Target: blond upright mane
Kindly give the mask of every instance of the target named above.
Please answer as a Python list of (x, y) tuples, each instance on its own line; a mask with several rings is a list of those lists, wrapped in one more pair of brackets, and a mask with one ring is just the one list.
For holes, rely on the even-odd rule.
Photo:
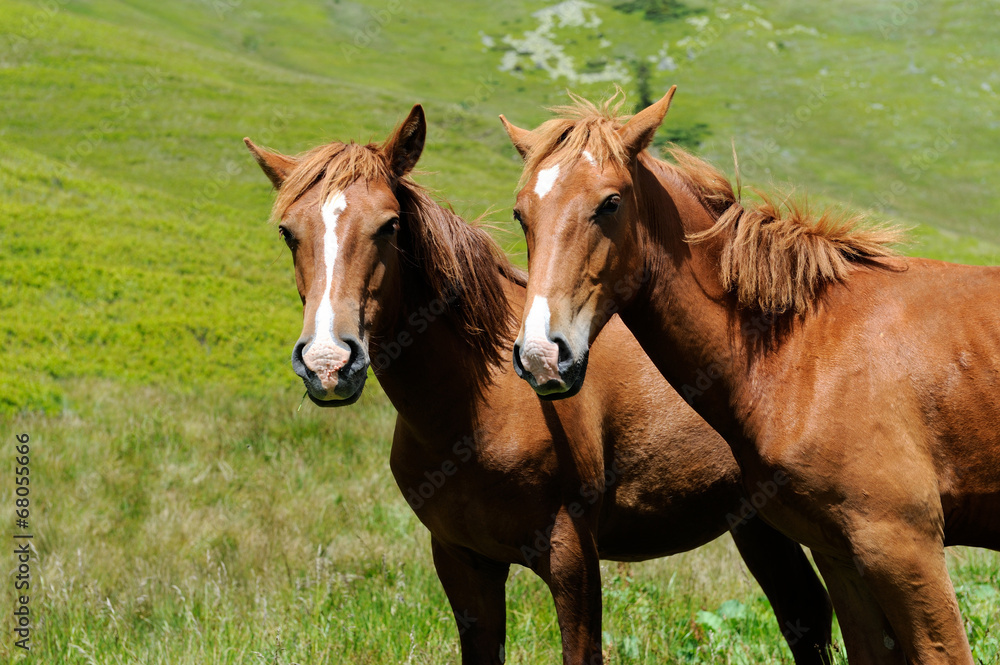
[[(890, 226), (872, 226), (862, 214), (810, 213), (807, 207), (786, 202), (778, 203), (766, 194), (760, 194), (761, 202), (744, 207), (724, 174), (706, 162), (675, 146), (669, 152), (675, 163), (644, 156), (677, 177), (717, 221), (710, 230), (686, 238), (691, 244), (721, 239), (720, 277), (725, 288), (736, 296), (740, 306), (772, 314), (790, 312), (801, 313), (810, 308), (824, 284), (844, 281), (853, 266), (896, 255), (892, 246), (905, 239), (901, 228)], [(555, 157), (560, 165), (571, 162), (587, 150), (600, 165), (609, 161), (622, 168), (637, 168), (639, 159), (632, 165), (619, 130), (631, 117), (618, 113), (625, 100), (620, 90), (600, 105), (571, 94), (572, 104), (551, 109), (560, 116), (544, 123), (532, 132), (533, 144), (525, 157), (525, 166), (519, 186), (523, 186), (545, 161)]]
[(721, 239), (720, 271), (723, 287), (735, 295), (740, 306), (761, 311), (766, 314), (801, 313), (811, 308), (821, 288), (826, 284), (843, 282), (855, 265), (897, 255), (892, 246), (902, 241), (905, 236), (901, 228), (887, 225), (877, 226), (869, 224), (865, 215), (824, 211), (815, 216), (806, 206), (787, 201), (778, 203), (766, 193), (757, 192), (762, 201), (743, 207), (727, 178), (711, 165), (678, 148), (669, 152), (676, 162), (675, 171), (718, 221), (709, 229), (686, 238), (691, 244)]

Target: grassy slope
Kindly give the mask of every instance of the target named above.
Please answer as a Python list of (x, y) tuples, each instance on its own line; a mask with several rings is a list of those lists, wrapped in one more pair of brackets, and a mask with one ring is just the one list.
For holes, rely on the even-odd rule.
[[(480, 32), (497, 38), (535, 28), (536, 2), (491, 7), (438, 2), (377, 14), (394, 3), (298, 2), (275, 5), (253, 1), (56, 3), (54, 14), (26, 2), (0, 1), (0, 202), (0, 418), (37, 438), (37, 544), (45, 593), (38, 599), (39, 646), (61, 662), (287, 662), (454, 661), (455, 636), (426, 552), (426, 538), (394, 488), (385, 463), (392, 413), (375, 385), (353, 409), (292, 414), (302, 392), (286, 361), (300, 316), (288, 259), (265, 220), (270, 199), (264, 180), (239, 143), (244, 134), (291, 153), (334, 138), (380, 139), (416, 100), (425, 104), (432, 128), (422, 181), (441, 190), (469, 215), (493, 206), (504, 229), (519, 166), (494, 116), (500, 112), (528, 127), (546, 118), (542, 106), (562, 102), (565, 83), (531, 71), (519, 79), (496, 71), (502, 52), (482, 46)], [(712, 132), (701, 151), (721, 165), (728, 163), (729, 136), (738, 138), (746, 184), (793, 183), (817, 199), (877, 208), (898, 180), (904, 189), (883, 212), (919, 226), (915, 253), (969, 262), (997, 262), (998, 220), (995, 96), (980, 84), (999, 90), (997, 43), (987, 34), (997, 11), (990, 3), (939, 3), (893, 23), (892, 8), (857, 1), (848, 6), (773, 2), (756, 11), (734, 3), (728, 19), (712, 13), (704, 30), (683, 22), (656, 25), (603, 7), (601, 32), (613, 57), (646, 56), (668, 41), (679, 69), (653, 73), (653, 90), (681, 85), (668, 123), (707, 122)], [(743, 578), (728, 543), (680, 558), (607, 573), (609, 646), (623, 662), (693, 662), (774, 658), (783, 650), (758, 590)], [(511, 662), (555, 661), (557, 636), (550, 604), (538, 582), (520, 574), (512, 583)], [(969, 552), (955, 565), (972, 635), (996, 621), (997, 559)], [(735, 597), (751, 608), (716, 631), (691, 616)], [(597, 33), (581, 33), (566, 49), (583, 61), (596, 48)], [(997, 654), (995, 635), (976, 642), (986, 663)], [(821, 36), (772, 33), (798, 24), (817, 28)], [(914, 162), (950, 126), (947, 147)], [(499, 239), (516, 254), (522, 247), (513, 232)], [(603, 85), (573, 87), (591, 97), (607, 92)], [(675, 42), (691, 36), (693, 60)], [(11, 503), (5, 480), (0, 505)]]
[[(219, 391), (183, 396), (152, 388), (132, 392), (118, 383), (90, 381), (71, 385), (75, 392), (101, 395), (56, 419), (17, 418), (12, 430), (32, 432), (37, 561), (33, 561), (36, 662), (60, 663), (167, 663), (174, 665), (221, 663), (457, 663), (457, 635), (430, 560), (428, 536), (399, 495), (388, 471), (386, 425), (393, 413), (377, 387), (354, 407), (331, 414), (304, 408), (300, 413), (276, 394), (269, 399), (232, 399)], [(604, 564), (605, 647), (618, 663), (736, 663), (791, 662), (766, 601), (742, 565), (728, 537), (693, 552), (645, 564)], [(559, 662), (559, 640), (552, 603), (543, 584), (526, 570), (514, 566), (508, 586), (508, 663)], [(971, 637), (983, 664), (996, 664), (1000, 568), (995, 554), (959, 548), (951, 563)], [(0, 660), (11, 646), (5, 615)], [(10, 584), (0, 587), (0, 603), (9, 608)]]
[[(59, 409), (59, 380), (69, 376), (124, 378), (138, 382), (217, 383), (246, 392), (293, 380), (282, 364), (295, 330), (296, 309), (287, 260), (265, 224), (268, 190), (238, 142), (245, 133), (292, 153), (333, 138), (380, 139), (415, 100), (426, 104), (433, 131), (422, 167), (436, 174), (423, 178), (471, 216), (493, 206), (505, 229), (519, 166), (494, 116), (501, 111), (528, 126), (545, 118), (542, 106), (562, 101), (564, 82), (530, 70), (518, 78), (496, 70), (503, 52), (482, 46), (480, 32), (498, 40), (537, 27), (529, 4), (463, 7), (459, 22), (446, 2), (384, 13), (347, 3), (293, 3), (276, 18), (263, 3), (198, 2), (105, 2), (68, 5), (51, 14), (25, 3), (3, 2), (10, 26), (0, 76), (5, 93), (0, 102), (0, 180), (5, 211), (2, 221), (3, 338), (0, 409)], [(600, 29), (561, 32), (579, 63), (598, 52), (613, 57), (646, 57), (666, 44), (679, 69), (652, 73), (652, 88), (658, 91), (675, 81), (682, 87), (668, 122), (674, 128), (705, 121), (712, 132), (702, 152), (725, 165), (732, 135), (740, 146), (745, 183), (765, 186), (790, 182), (819, 201), (851, 202), (921, 226), (913, 252), (971, 262), (993, 262), (996, 254), (999, 168), (984, 137), (996, 134), (995, 95), (980, 86), (996, 79), (997, 44), (984, 36), (994, 8), (958, 2), (949, 13), (904, 15), (898, 28), (886, 10), (859, 3), (851, 21), (817, 8), (806, 15), (795, 3), (776, 2), (764, 9), (736, 8), (699, 29), (683, 21), (661, 24), (602, 8)], [(574, 86), (592, 97), (607, 93), (607, 84)], [(513, 232), (500, 238), (515, 254), (522, 248)], [(802, 24), (819, 32), (778, 34)], [(594, 45), (599, 35), (612, 43), (604, 50)], [(684, 36), (691, 40), (689, 50), (675, 45)]]

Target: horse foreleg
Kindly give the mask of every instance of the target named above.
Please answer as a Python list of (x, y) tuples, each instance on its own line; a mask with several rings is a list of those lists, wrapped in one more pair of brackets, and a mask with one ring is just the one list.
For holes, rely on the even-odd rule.
[(851, 535), (855, 558), (860, 575), (878, 601), (899, 638), (895, 649), (904, 651), (911, 664), (918, 665), (973, 665), (973, 659), (952, 583), (947, 569), (942, 538), (936, 534), (928, 534), (909, 523), (894, 521), (890, 523), (869, 523), (862, 532)]
[(737, 527), (730, 533), (745, 563), (760, 585), (770, 602), (783, 634), (792, 652), (797, 665), (829, 665), (831, 644), (832, 608), (830, 599), (801, 546), (780, 533), (758, 518), (753, 518)]
[(468, 551), (445, 546), (436, 539), (432, 539), (433, 558), (437, 573), (452, 607), (459, 632), (463, 665), (502, 665), (505, 661), (506, 618), (505, 585), (509, 570), (509, 564), (492, 561)]
[(604, 663), (601, 645), (601, 619), (602, 605), (599, 557), (595, 538), (583, 519), (573, 519), (564, 507), (558, 512), (551, 536), (547, 556), (542, 559), (536, 571), (548, 585), (554, 600), (562, 641), (564, 665), (600, 665)]
[(818, 567), (827, 583), (841, 629), (849, 661), (853, 665), (905, 665), (907, 661), (884, 612), (866, 584), (854, 563), (835, 560), (814, 551), (813, 555)]

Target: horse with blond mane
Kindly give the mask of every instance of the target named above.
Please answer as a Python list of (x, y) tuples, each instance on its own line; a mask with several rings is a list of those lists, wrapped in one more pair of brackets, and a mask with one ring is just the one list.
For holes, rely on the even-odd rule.
[(518, 311), (524, 304), (524, 275), (510, 264), (489, 235), (435, 202), (409, 175), (422, 151), (427, 127), (418, 105), (382, 146), (333, 142), (293, 159), (246, 143), (278, 191), (273, 214), (292, 253), (305, 322), (291, 362), (316, 405), (335, 406), (353, 403), (361, 395), (371, 358), (378, 379), (398, 413), (390, 458), (391, 471), (404, 497), (429, 531), (435, 567), (452, 607), (459, 630), (463, 663), (503, 663), (505, 656), (505, 583), (511, 563), (527, 566), (547, 583), (554, 599), (562, 640), (563, 663), (603, 663), (600, 558), (632, 562), (692, 549), (730, 529), (741, 555), (771, 601), (797, 663), (825, 664), (830, 640), (831, 611), (828, 597), (801, 548), (759, 520), (733, 520), (745, 500), (736, 463), (724, 442), (671, 390), (621, 323), (614, 319), (592, 350), (590, 385), (573, 402), (541, 401), (508, 370)]
[[(598, 107), (581, 99), (532, 132), (502, 121), (526, 164), (514, 214), (525, 230), (530, 259), (526, 307), (513, 355), (515, 370), (541, 394), (553, 399), (582, 390), (591, 345), (616, 311), (667, 380), (729, 444), (748, 488), (774, 481), (778, 491), (759, 508), (765, 520), (810, 549), (831, 593), (851, 664), (972, 664), (972, 657), (945, 560), (944, 546), (962, 544), (1000, 550), (1000, 270), (898, 256), (892, 247), (901, 237), (896, 229), (862, 224), (859, 216), (812, 215), (806, 210), (771, 203), (744, 203), (723, 174), (682, 150), (672, 150), (673, 163), (654, 158), (646, 150), (669, 107), (674, 90), (629, 120), (610, 102)], [(632, 284), (635, 274), (649, 275), (640, 285)]]

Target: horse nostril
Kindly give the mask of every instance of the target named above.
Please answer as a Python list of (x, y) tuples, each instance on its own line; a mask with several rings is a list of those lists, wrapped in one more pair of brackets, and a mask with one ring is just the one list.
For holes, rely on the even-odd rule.
[(343, 338), (342, 340), (348, 347), (350, 354), (349, 358), (344, 367), (348, 373), (353, 373), (362, 370), (367, 362), (362, 349), (360, 342), (354, 338)]
[(513, 355), (512, 360), (516, 375), (520, 378), (525, 378), (526, 373), (521, 360), (521, 345), (516, 343), (514, 344), (513, 351)]
[(556, 336), (554, 340), (553, 340), (558, 349), (558, 368), (561, 373), (565, 371), (572, 363), (572, 355), (566, 340), (561, 336)]
[(292, 360), (293, 371), (302, 378), (307, 378), (310, 371), (305, 364), (303, 356), (304, 349), (307, 345), (308, 341), (302, 341), (300, 340), (293, 349)]

